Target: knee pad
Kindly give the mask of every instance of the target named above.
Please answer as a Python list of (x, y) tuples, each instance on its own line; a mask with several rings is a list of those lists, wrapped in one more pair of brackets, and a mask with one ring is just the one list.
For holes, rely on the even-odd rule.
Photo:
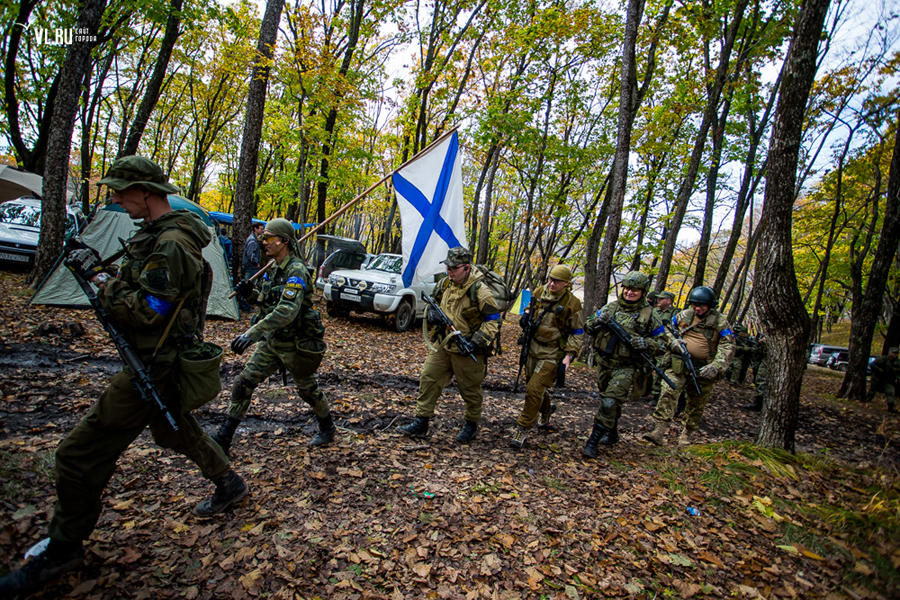
[(601, 406), (605, 409), (611, 409), (615, 408), (616, 404), (615, 399), (607, 397), (603, 397), (600, 402)]

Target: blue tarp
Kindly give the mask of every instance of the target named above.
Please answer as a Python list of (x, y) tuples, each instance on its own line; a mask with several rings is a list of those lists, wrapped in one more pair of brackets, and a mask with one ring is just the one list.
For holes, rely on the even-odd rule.
[[(227, 224), (233, 224), (234, 219), (232, 214), (216, 211), (209, 211), (209, 216), (214, 220), (220, 223)], [(260, 220), (261, 219), (252, 218), (252, 223), (266, 224), (266, 221)]]

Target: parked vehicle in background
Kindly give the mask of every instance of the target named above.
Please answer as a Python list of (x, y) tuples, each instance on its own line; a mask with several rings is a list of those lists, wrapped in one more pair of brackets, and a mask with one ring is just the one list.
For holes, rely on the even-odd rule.
[[(319, 290), (323, 290), (328, 277), (333, 271), (341, 269), (360, 269), (370, 262), (374, 256), (366, 252), (366, 246), (356, 239), (329, 235), (317, 235), (316, 242), (312, 249), (311, 256), (307, 261), (308, 264), (312, 263), (316, 276), (316, 286)], [(324, 251), (320, 245), (319, 242), (324, 242)]]
[(373, 312), (387, 316), (396, 331), (406, 331), (424, 314), (425, 304), (421, 297), (423, 293), (431, 294), (437, 281), (446, 275), (443, 271), (435, 274), (427, 281), (404, 287), (401, 277), (402, 255), (385, 253), (377, 255), (369, 264), (366, 269), (346, 270), (334, 270), (328, 277), (323, 290), (328, 314), (332, 316), (347, 316), (351, 311), (360, 312)]
[(833, 370), (837, 370), (843, 372), (847, 370), (849, 358), (849, 351), (845, 350), (832, 353), (827, 360), (825, 366)]
[[(33, 197), (23, 197), (0, 204), (0, 263), (13, 264), (31, 268), (33, 264), (39, 240), (41, 209), (41, 200)], [(67, 206), (65, 238), (68, 238), (79, 234), (86, 226), (87, 222), (81, 210), (77, 207)]]
[(833, 353), (841, 351), (847, 351), (849, 348), (830, 345), (820, 344), (814, 344), (810, 353), (808, 363), (820, 366), (826, 366), (828, 359)]

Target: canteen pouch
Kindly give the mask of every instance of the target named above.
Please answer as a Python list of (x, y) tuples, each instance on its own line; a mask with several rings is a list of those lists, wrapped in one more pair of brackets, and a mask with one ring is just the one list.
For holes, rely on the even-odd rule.
[(181, 412), (186, 413), (196, 409), (214, 399), (221, 391), (221, 381), (219, 369), (223, 356), (223, 349), (219, 346), (210, 342), (201, 342), (194, 345), (180, 354), (177, 384), (180, 393), (181, 403)]

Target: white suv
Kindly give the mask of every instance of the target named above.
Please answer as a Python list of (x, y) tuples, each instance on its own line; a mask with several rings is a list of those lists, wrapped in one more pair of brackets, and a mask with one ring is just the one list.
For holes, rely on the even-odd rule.
[(365, 269), (351, 270), (338, 270), (331, 272), (324, 286), (323, 293), (328, 314), (332, 316), (346, 316), (350, 311), (382, 313), (392, 318), (394, 328), (398, 331), (406, 331), (424, 314), (425, 304), (421, 297), (423, 293), (431, 294), (436, 282), (446, 274), (442, 272), (434, 274), (428, 281), (414, 284), (409, 287), (404, 286), (401, 278), (402, 256), (395, 254), (380, 254), (373, 259)]

